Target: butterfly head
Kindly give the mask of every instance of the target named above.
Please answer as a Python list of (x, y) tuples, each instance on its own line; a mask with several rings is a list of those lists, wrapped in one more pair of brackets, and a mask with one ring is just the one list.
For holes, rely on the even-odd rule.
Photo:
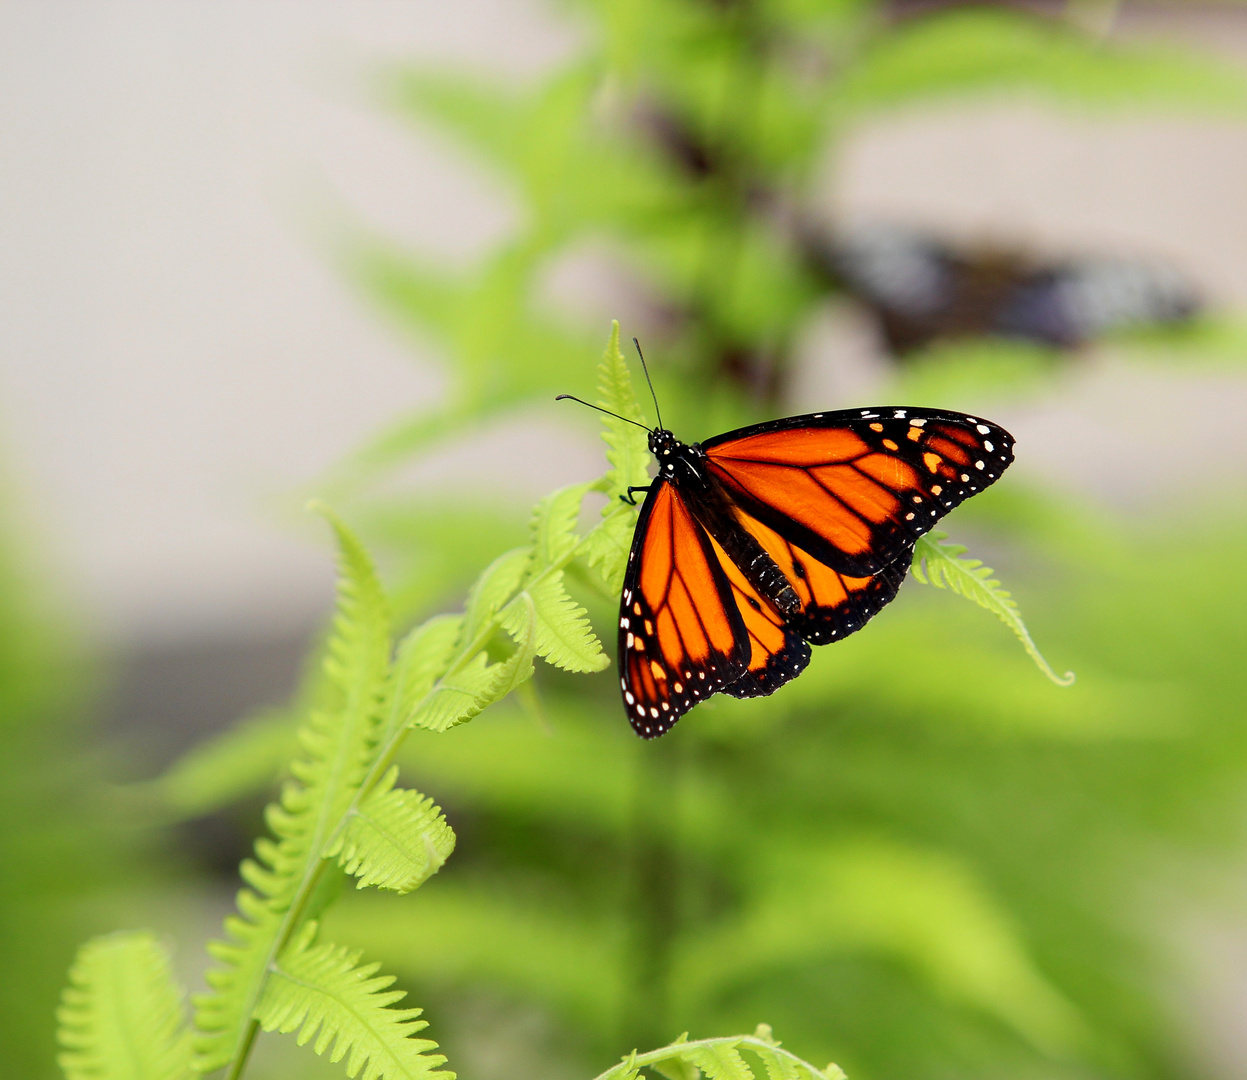
[(651, 451), (659, 461), (660, 466), (673, 458), (677, 454), (681, 444), (674, 436), (671, 431), (661, 428), (657, 428), (650, 431), (648, 443)]

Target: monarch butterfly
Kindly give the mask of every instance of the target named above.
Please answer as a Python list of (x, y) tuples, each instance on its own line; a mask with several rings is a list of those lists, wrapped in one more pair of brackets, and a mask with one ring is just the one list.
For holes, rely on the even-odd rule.
[(635, 732), (646, 740), (665, 734), (683, 713), (719, 691), (741, 698), (768, 695), (800, 673), (811, 659), (811, 644), (827, 644), (853, 634), (894, 597), (911, 563), (914, 542), (960, 502), (994, 483), (1012, 461), (1013, 438), (996, 424), (963, 414), (926, 409), (890, 407), (823, 412), (780, 419), (727, 432), (700, 443), (684, 444), (661, 425), (647, 431), (659, 471), (650, 485), (630, 488), (625, 499), (635, 505), (634, 492), (647, 491), (638, 517), (622, 587), (617, 654), (624, 705)]

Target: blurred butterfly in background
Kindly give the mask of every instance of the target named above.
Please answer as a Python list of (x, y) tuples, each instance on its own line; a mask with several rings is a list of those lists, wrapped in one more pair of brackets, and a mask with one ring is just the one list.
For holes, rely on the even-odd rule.
[(1062, 348), (1073, 348), (1111, 331), (1134, 326), (1180, 322), (1198, 313), (1201, 305), (1194, 287), (1170, 266), (1123, 259), (1079, 259), (1044, 266), (1017, 252), (987, 248), (960, 249), (916, 231), (879, 223), (844, 232), (831, 241), (807, 236), (806, 255), (876, 313), (889, 349), (899, 357), (939, 340), (983, 334), (1029, 340)]
[(628, 492), (646, 491), (631, 546), (620, 603), (618, 658), (624, 704), (633, 729), (645, 739), (662, 735), (690, 708), (719, 691), (741, 698), (768, 695), (803, 671), (811, 657), (811, 644), (828, 644), (853, 634), (894, 597), (910, 566), (914, 542), (960, 502), (994, 483), (1012, 461), (1013, 439), (1005, 430), (985, 420), (953, 412), (891, 406), (815, 413), (750, 426), (687, 445), (662, 426), (647, 431), (659, 472), (649, 485)]

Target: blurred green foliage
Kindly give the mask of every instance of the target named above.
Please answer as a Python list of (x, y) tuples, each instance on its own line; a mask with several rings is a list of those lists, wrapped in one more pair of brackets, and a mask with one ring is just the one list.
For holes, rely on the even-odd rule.
[(42, 579), (38, 562), (26, 545), (32, 538), (21, 533), (10, 486), (5, 483), (6, 509), (0, 517), (0, 738), (5, 748), (0, 760), (0, 918), (0, 1041), (7, 1073), (36, 1080), (55, 1076), (53, 1009), (77, 942), (107, 917), (99, 902), (134, 869), (128, 842), (110, 827), (102, 768), (88, 741), (87, 713), (89, 673), (81, 647), (48, 582)]
[[(854, 1077), (1169, 1077), (1196, 1069), (1164, 991), (1171, 961), (1163, 916), (1197, 903), (1217, 861), (1240, 851), (1247, 740), (1238, 715), (1245, 675), (1225, 643), (1245, 640), (1239, 507), (1214, 515), (1188, 508), (1180, 530), (1139, 528), (1024, 488), (1012, 478), (957, 512), (952, 528), (1003, 564), (1045, 651), (1080, 680), (1063, 691), (1040, 679), (1005, 630), (951, 597), (910, 587), (861, 634), (817, 655), (808, 672), (770, 699), (705, 703), (658, 744), (639, 744), (624, 722), (613, 679), (541, 678), (540, 688), (449, 734), (413, 737), (403, 750), (403, 768), (441, 799), (461, 839), (457, 860), (413, 900), (352, 894), (326, 917), (334, 935), (382, 959), (431, 1001), (479, 992), (543, 1008), (565, 1057), (581, 1069), (632, 1046), (772, 1022), (807, 1056), (837, 1058)], [(582, 53), (537, 85), (520, 88), (459, 72), (389, 71), (380, 88), (395, 109), (454, 135), (511, 186), (522, 209), (517, 230), (475, 266), (455, 271), (361, 231), (341, 253), (349, 273), (390, 315), (445, 356), (450, 388), (439, 409), (397, 422), (330, 477), (332, 493), (385, 556), (400, 624), (441, 608), (520, 527), (520, 512), (492, 491), (402, 504), (384, 491), (387, 474), (445, 437), (473, 433), (558, 391), (584, 392), (601, 330), (553, 307), (545, 286), (558, 261), (593, 243), (611, 254), (642, 298), (663, 419), (688, 441), (787, 409), (799, 335), (837, 289), (818, 257), (833, 223), (811, 209), (843, 138), (873, 115), (958, 95), (1025, 94), (1079, 107), (1244, 111), (1247, 81), (1200, 56), (1100, 41), (1070, 22), (997, 7), (932, 9), (911, 17), (873, 2), (582, 0), (573, 7), (588, 29)], [(895, 381), (896, 402), (984, 410), (1001, 395), (1026, 396), (1062, 377), (1034, 350), (990, 342), (938, 348)], [(275, 715), (199, 751), (160, 781), (175, 812), (199, 814), (265, 782), (287, 753), (290, 718)], [(1158, 363), (1236, 356), (1237, 331), (1206, 327), (1113, 346)], [(604, 589), (588, 606), (597, 626), (613, 626), (616, 597)], [(451, 1026), (443, 1043), (455, 1061), (456, 1041), (488, 1041), (489, 1033)]]

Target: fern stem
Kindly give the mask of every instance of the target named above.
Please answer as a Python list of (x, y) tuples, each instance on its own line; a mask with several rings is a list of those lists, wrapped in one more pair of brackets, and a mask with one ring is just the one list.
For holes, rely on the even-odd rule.
[[(309, 861), (303, 877), (270, 945), (261, 976), (249, 993), (247, 1013), (253, 1015), (260, 1002), (269, 974), (277, 970), (277, 959), (305, 922), (308, 905), (315, 894), (329, 861), (324, 853), (330, 850), (359, 808), (360, 804), (389, 770), (410, 727), (409, 718), (392, 715), (385, 734), (366, 774), (347, 805), (330, 828), (326, 819), (330, 802), (326, 800), (316, 826), (315, 838), (309, 848)], [(563, 556), (544, 568), (483, 625), (471, 641), (465, 645), (411, 711), (414, 716), (434, 697), (448, 679), (485, 648), (490, 640), (502, 627), (503, 613), (514, 603), (552, 574), (562, 571), (584, 548), (587, 536)], [(260, 1029), (259, 1021), (253, 1018), (248, 1023), (230, 1059), (223, 1080), (240, 1080)], [(340, 777), (345, 764), (342, 754), (337, 754), (334, 765), (335, 773)]]
[[(642, 1054), (631, 1054), (618, 1064), (599, 1074), (594, 1080), (610, 1080), (627, 1075), (631, 1071), (680, 1056), (690, 1050), (721, 1048), (741, 1048), (773, 1054), (786, 1058), (800, 1069), (807, 1070), (812, 1074), (824, 1076), (831, 1080), (843, 1080), (844, 1074), (837, 1065), (830, 1065), (825, 1069), (817, 1067), (785, 1049), (777, 1043), (756, 1035), (716, 1037), (699, 1040), (683, 1040), (665, 1047)], [(764, 1024), (759, 1030), (770, 1031)]]

